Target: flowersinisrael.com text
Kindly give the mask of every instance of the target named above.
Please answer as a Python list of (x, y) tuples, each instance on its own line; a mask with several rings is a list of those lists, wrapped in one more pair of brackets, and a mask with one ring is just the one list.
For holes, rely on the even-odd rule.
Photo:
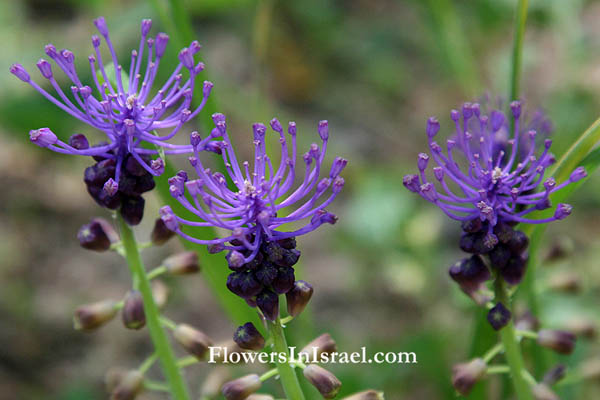
[(213, 346), (209, 348), (209, 352), (208, 363), (216, 363), (221, 362), (225, 364), (250, 363), (257, 363), (268, 364), (289, 362), (335, 364), (414, 364), (418, 363), (416, 353), (412, 352), (377, 352), (369, 357), (366, 347), (361, 347), (360, 352), (343, 352), (321, 353), (314, 346), (311, 353), (304, 351), (297, 353), (295, 347), (289, 347), (290, 354), (279, 352), (243, 352), (231, 351), (226, 347)]

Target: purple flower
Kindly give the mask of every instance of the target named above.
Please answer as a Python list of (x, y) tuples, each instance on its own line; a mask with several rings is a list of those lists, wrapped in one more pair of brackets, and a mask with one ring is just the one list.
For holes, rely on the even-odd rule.
[[(161, 215), (166, 226), (192, 242), (209, 245), (211, 252), (230, 250), (227, 258), (231, 269), (240, 271), (257, 266), (246, 266), (260, 254), (269, 262), (281, 268), (291, 267), (298, 259), (300, 253), (285, 244), (285, 240), (311, 232), (325, 223), (333, 224), (338, 219), (326, 210), (344, 186), (344, 180), (340, 175), (347, 163), (346, 159), (336, 158), (326, 176), (320, 179), (328, 141), (328, 121), (321, 121), (317, 129), (323, 145), (311, 144), (309, 151), (302, 156), (303, 163), (297, 164), (296, 125), (290, 121), (288, 129), (291, 147), (279, 121), (275, 118), (270, 123), (272, 130), (279, 134), (280, 150), (280, 165), (274, 165), (266, 153), (265, 144), (266, 127), (261, 123), (254, 124), (253, 129), (255, 153), (253, 166), (248, 162), (239, 163), (227, 132), (225, 116), (221, 114), (213, 114), (216, 126), (207, 138), (202, 139), (194, 132), (190, 138), (195, 150), (190, 162), (199, 177), (190, 181), (180, 173), (169, 180), (171, 194), (187, 209), (197, 217), (198, 221), (191, 221), (175, 215), (168, 205), (161, 209)], [(229, 232), (225, 237), (209, 240), (191, 237), (181, 230), (181, 225), (218, 227)], [(227, 175), (209, 170), (201, 161), (199, 152), (211, 148), (220, 148)], [(280, 268), (281, 280), (277, 285), (278, 293), (294, 285), (292, 280)], [(299, 187), (295, 187), (297, 173), (303, 170), (304, 175)], [(289, 210), (295, 208), (283, 215), (284, 210)], [(214, 138), (223, 139), (217, 142)]]
[[(521, 128), (521, 102), (515, 101), (510, 104), (514, 125), (512, 137), (506, 142), (508, 147), (498, 150), (500, 136), (507, 125), (507, 118), (499, 110), (492, 110), (489, 116), (482, 113), (479, 104), (464, 103), (461, 112), (455, 110), (451, 111), (451, 118), (455, 123), (455, 136), (447, 140), (445, 151), (434, 139), (441, 127), (435, 117), (428, 120), (426, 131), (432, 156), (423, 153), (418, 156), (419, 174), (404, 176), (403, 183), (408, 189), (435, 204), (447, 215), (453, 219), (465, 222), (479, 219), (487, 229), (484, 245), (491, 249), (499, 242), (493, 230), (499, 222), (509, 223), (545, 223), (565, 218), (571, 211), (571, 206), (558, 203), (554, 216), (544, 219), (531, 219), (526, 216), (533, 211), (552, 207), (548, 196), (564, 187), (585, 177), (587, 172), (581, 167), (577, 168), (565, 182), (558, 185), (552, 177), (543, 181), (545, 169), (555, 161), (549, 152), (551, 141), (546, 139), (542, 148), (536, 155), (536, 130), (530, 130), (524, 135)], [(426, 170), (431, 159), (436, 165), (433, 169), (436, 185), (427, 177)], [(523, 156), (520, 150), (528, 142), (527, 151)], [(542, 182), (544, 191), (535, 192)], [(457, 153), (465, 160), (458, 160)]]
[[(164, 170), (164, 161), (160, 158), (153, 160), (149, 157), (162, 153), (173, 154), (192, 152), (192, 146), (171, 144), (167, 141), (174, 137), (187, 121), (195, 117), (203, 109), (212, 88), (212, 83), (205, 81), (202, 88), (203, 100), (196, 109), (191, 106), (192, 96), (197, 86), (196, 77), (204, 68), (203, 62), (194, 62), (194, 56), (202, 47), (195, 41), (179, 52), (179, 63), (169, 78), (157, 90), (153, 89), (155, 78), (169, 38), (165, 33), (160, 33), (154, 38), (148, 36), (152, 20), (143, 20), (141, 24), (141, 38), (138, 50), (132, 50), (129, 68), (125, 70), (119, 62), (104, 19), (100, 17), (93, 22), (104, 39), (110, 55), (104, 61), (100, 49), (102, 39), (94, 34), (92, 38), (94, 53), (88, 57), (94, 83), (90, 85), (83, 84), (76, 71), (73, 52), (65, 49), (59, 51), (50, 43), (45, 48), (46, 54), (71, 82), (70, 93), (62, 89), (56, 80), (51, 62), (40, 58), (37, 66), (43, 78), (47, 79), (56, 93), (51, 94), (33, 80), (22, 65), (14, 64), (9, 71), (23, 81), (29, 84), (51, 102), (70, 115), (106, 134), (106, 141), (90, 147), (86, 137), (80, 134), (72, 136), (68, 143), (61, 141), (48, 127), (30, 131), (31, 142), (59, 153), (92, 156), (98, 160), (114, 160), (114, 174), (106, 177), (104, 188), (108, 197), (113, 197), (119, 187), (125, 164), (131, 157), (136, 167), (153, 176), (159, 176)], [(171, 129), (166, 135), (157, 133), (158, 129)], [(190, 78), (184, 79), (182, 73), (185, 69)]]

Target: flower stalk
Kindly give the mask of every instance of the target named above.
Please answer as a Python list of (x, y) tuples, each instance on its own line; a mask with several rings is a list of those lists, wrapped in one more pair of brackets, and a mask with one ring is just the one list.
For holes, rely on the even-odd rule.
[[(521, 350), (512, 319), (499, 332), (504, 349), (506, 360), (509, 367), (515, 391), (519, 400), (534, 400), (530, 387), (522, 376), (525, 370), (523, 358)], [(506, 285), (502, 277), (498, 275), (494, 282), (495, 294), (495, 300), (505, 305), (510, 308), (510, 300)]]
[[(301, 388), (294, 368), (288, 363), (289, 359), (281, 363), (278, 359), (276, 365), (287, 400), (304, 400), (305, 398)], [(272, 338), (274, 350), (278, 353), (290, 354), (289, 353), (288, 347), (280, 318), (279, 317), (274, 321), (267, 321), (267, 325), (271, 338)]]
[(158, 308), (155, 303), (152, 294), (151, 286), (141, 259), (138, 246), (133, 231), (120, 214), (117, 214), (117, 217), (126, 258), (134, 283), (134, 287), (140, 291), (142, 295), (147, 324), (156, 354), (158, 358), (169, 385), (171, 394), (174, 400), (189, 400), (189, 394), (186, 386), (177, 364), (177, 360), (161, 325), (161, 320)]

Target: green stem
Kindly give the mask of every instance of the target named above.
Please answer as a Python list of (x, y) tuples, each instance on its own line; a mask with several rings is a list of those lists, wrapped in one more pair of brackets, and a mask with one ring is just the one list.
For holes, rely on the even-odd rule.
[(522, 52), (524, 35), (527, 16), (528, 0), (519, 0), (518, 2), (515, 23), (515, 29), (513, 46), (512, 65), (511, 74), (510, 101), (518, 99), (519, 94), (522, 58)]
[[(500, 330), (500, 337), (504, 347), (505, 355), (510, 371), (515, 391), (519, 400), (533, 400), (532, 393), (527, 383), (523, 378), (524, 364), (523, 358), (513, 323), (513, 317), (508, 324)], [(504, 280), (499, 275), (495, 281), (495, 300), (510, 309), (510, 301), (507, 289)]]
[(159, 310), (154, 301), (150, 284), (145, 271), (134, 234), (132, 230), (118, 213), (117, 217), (121, 233), (121, 236), (126, 256), (127, 263), (134, 281), (142, 295), (147, 325), (156, 353), (168, 382), (174, 400), (189, 400), (188, 391), (181, 375), (172, 349), (168, 340), (167, 336), (161, 326)]
[[(290, 364), (288, 358), (284, 362), (280, 362), (278, 357), (276, 365), (287, 400), (304, 400), (305, 398), (299, 383), (296, 373)], [(281, 353), (289, 355), (288, 347), (282, 325), (279, 316), (276, 321), (268, 321), (267, 324), (270, 335), (273, 340), (273, 345), (274, 349), (277, 353)]]

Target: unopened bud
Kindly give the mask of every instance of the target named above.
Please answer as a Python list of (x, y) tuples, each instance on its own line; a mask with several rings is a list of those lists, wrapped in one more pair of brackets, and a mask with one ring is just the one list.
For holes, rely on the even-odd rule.
[(156, 219), (154, 227), (151, 234), (151, 242), (155, 245), (159, 246), (165, 243), (174, 236), (175, 236), (175, 232), (174, 232), (167, 228), (164, 222), (161, 218)]
[(77, 235), (79, 242), (82, 247), (89, 250), (99, 251), (99, 252), (108, 250), (113, 242), (120, 240), (117, 233), (108, 221), (102, 218), (93, 218), (89, 224), (86, 224), (81, 227)]
[(230, 372), (229, 368), (222, 366), (217, 366), (216, 368), (212, 368), (204, 380), (200, 392), (200, 399), (215, 399), (219, 396), (221, 392), (221, 388), (225, 382), (231, 379)]
[(111, 367), (106, 373), (104, 379), (105, 386), (108, 393), (112, 393), (117, 387), (121, 382), (126, 375), (128, 371), (127, 369), (119, 367)]
[(111, 320), (116, 315), (117, 311), (116, 302), (109, 300), (102, 301), (85, 305), (79, 307), (76, 311), (73, 319), (74, 327), (77, 330), (90, 331), (100, 327)]
[(570, 272), (565, 272), (553, 275), (549, 280), (548, 284), (548, 288), (555, 291), (567, 293), (576, 293), (580, 291), (581, 287), (581, 282), (578, 275), (574, 273)]
[(302, 371), (305, 377), (321, 394), (325, 399), (333, 399), (339, 391), (342, 385), (338, 378), (330, 372), (323, 368), (314, 364), (310, 364)]
[(558, 364), (547, 372), (544, 376), (542, 382), (550, 386), (558, 382), (565, 377), (567, 368), (564, 364)]
[(538, 333), (537, 343), (541, 346), (549, 348), (559, 353), (564, 354), (570, 354), (573, 350), (575, 346), (576, 337), (573, 333), (565, 331), (557, 330), (540, 330)]
[(115, 389), (112, 391), (110, 399), (113, 400), (133, 400), (141, 391), (143, 387), (143, 381), (144, 379), (143, 374), (136, 370), (127, 372)]
[(142, 295), (138, 290), (132, 290), (127, 293), (121, 313), (123, 323), (126, 328), (138, 330), (145, 326), (146, 320)]
[(375, 390), (366, 390), (343, 398), (342, 400), (384, 400), (384, 394), (383, 392), (379, 392)]
[(533, 386), (532, 391), (535, 400), (561, 400), (550, 388), (546, 383), (540, 383)]
[(476, 383), (485, 376), (487, 365), (483, 359), (479, 358), (475, 358), (469, 362), (460, 364), (453, 366), (452, 383), (457, 392), (464, 396), (468, 395)]
[(257, 351), (263, 349), (265, 344), (265, 339), (261, 334), (256, 328), (253, 323), (249, 322), (239, 327), (238, 327), (234, 334), (233, 339), (242, 349), (253, 350)]
[(596, 338), (597, 334), (597, 325), (594, 321), (584, 317), (577, 317), (570, 320), (566, 323), (566, 329), (570, 332), (574, 333), (577, 337), (583, 337), (588, 339), (592, 339)]
[(181, 344), (186, 351), (200, 359), (204, 359), (209, 347), (213, 344), (210, 338), (202, 332), (186, 324), (179, 324), (173, 332), (174, 339)]
[(304, 309), (310, 300), (312, 296), (313, 292), (313, 287), (308, 283), (302, 280), (296, 280), (292, 289), (286, 293), (286, 298), (288, 314), (295, 317), (301, 313)]
[(196, 252), (192, 251), (188, 251), (173, 255), (169, 257), (163, 261), (162, 265), (166, 267), (169, 273), (175, 275), (179, 275), (192, 274), (198, 272), (200, 268), (199, 267), (198, 256)]
[(222, 386), (222, 393), (224, 397), (228, 400), (243, 400), (253, 393), (260, 389), (262, 383), (259, 376), (256, 374), (250, 374), (226, 383)]
[(156, 279), (151, 282), (152, 292), (153, 298), (155, 303), (159, 309), (164, 307), (167, 302), (169, 293), (169, 288), (161, 281)]
[(322, 354), (329, 354), (333, 353), (337, 351), (337, 347), (336, 343), (333, 339), (329, 333), (324, 333), (307, 344), (299, 353), (308, 354), (310, 362), (319, 362)]
[(537, 331), (540, 326), (539, 320), (530, 312), (526, 310), (521, 316), (516, 319), (515, 323), (515, 327), (517, 330), (528, 331)]

